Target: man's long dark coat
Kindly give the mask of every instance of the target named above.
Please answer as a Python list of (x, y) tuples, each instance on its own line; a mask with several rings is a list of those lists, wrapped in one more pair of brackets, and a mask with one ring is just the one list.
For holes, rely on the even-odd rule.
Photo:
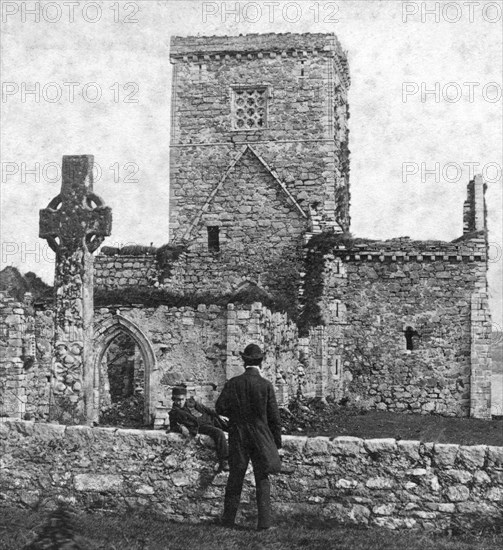
[(262, 377), (256, 368), (248, 367), (244, 374), (230, 379), (225, 385), (216, 403), (216, 412), (229, 418), (229, 464), (232, 469), (246, 469), (250, 456), (255, 468), (259, 468), (264, 474), (272, 474), (280, 472), (281, 465), (278, 449), (281, 448), (281, 422), (273, 387), (271, 383)]

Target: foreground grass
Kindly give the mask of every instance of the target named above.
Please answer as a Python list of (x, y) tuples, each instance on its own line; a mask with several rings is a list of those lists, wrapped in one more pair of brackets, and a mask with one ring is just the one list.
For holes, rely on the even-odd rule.
[[(437, 535), (421, 531), (392, 531), (376, 528), (354, 528), (319, 522), (316, 518), (294, 517), (278, 519), (276, 530), (259, 533), (254, 530), (253, 525), (244, 526), (242, 530), (230, 530), (210, 524), (182, 524), (133, 513), (121, 516), (109, 515), (101, 513), (89, 514), (79, 513), (72, 516), (70, 524), (65, 526), (66, 533), (71, 533), (76, 544), (66, 546), (61, 543), (55, 546), (30, 546), (30, 550), (49, 548), (53, 550), (168, 550), (260, 550), (264, 549), (279, 550), (303, 549), (328, 550), (494, 550), (503, 548), (503, 534), (473, 532), (459, 536)], [(48, 525), (47, 514), (32, 511), (9, 508), (0, 508), (0, 550), (17, 550), (25, 547), (39, 536), (44, 526)]]

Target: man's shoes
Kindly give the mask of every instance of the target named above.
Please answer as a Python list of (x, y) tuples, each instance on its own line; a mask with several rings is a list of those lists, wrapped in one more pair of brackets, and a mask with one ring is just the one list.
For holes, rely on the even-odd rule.
[(229, 470), (228, 460), (220, 460), (218, 466), (216, 473), (217, 474), (221, 473), (222, 472), (228, 472)]
[(258, 526), (257, 529), (257, 531), (262, 532), (269, 532), (274, 531), (278, 528), (275, 526)]

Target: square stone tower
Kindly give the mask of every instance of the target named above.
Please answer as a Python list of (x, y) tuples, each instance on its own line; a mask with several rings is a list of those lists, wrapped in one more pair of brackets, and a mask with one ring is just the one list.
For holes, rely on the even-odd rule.
[[(212, 209), (212, 200), (224, 186), (239, 204), (242, 193), (269, 177), (285, 200), (294, 217), (301, 217), (295, 229), (284, 235), (285, 239), (299, 240), (300, 234), (325, 230), (344, 231), (349, 230), (349, 169), (347, 92), (350, 82), (346, 56), (334, 34), (255, 34), (242, 36), (176, 37), (171, 38), (170, 60), (174, 65), (172, 96), (170, 198), (170, 241), (190, 242), (198, 238), (198, 226), (208, 226), (208, 246), (225, 243), (227, 228), (237, 222), (228, 211), (223, 215), (204, 216)], [(263, 206), (247, 210), (249, 220), (258, 221), (269, 198), (255, 198)], [(236, 184), (234, 170), (248, 176)]]

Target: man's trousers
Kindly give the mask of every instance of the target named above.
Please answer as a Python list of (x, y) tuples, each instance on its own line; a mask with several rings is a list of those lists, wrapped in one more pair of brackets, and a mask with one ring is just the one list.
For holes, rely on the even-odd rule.
[[(239, 505), (244, 479), (246, 472), (246, 467), (238, 469), (231, 467), (225, 493), (224, 510), (222, 523), (229, 526), (234, 525)], [(254, 474), (256, 486), (256, 498), (258, 513), (258, 529), (268, 529), (271, 525), (270, 483), (268, 475), (260, 471), (260, 468), (254, 468)]]
[(207, 435), (211, 437), (215, 443), (216, 447), (216, 452), (218, 460), (221, 461), (227, 460), (229, 455), (228, 446), (227, 440), (224, 432), (220, 429), (212, 426), (206, 425), (200, 425), (198, 431), (200, 434)]

